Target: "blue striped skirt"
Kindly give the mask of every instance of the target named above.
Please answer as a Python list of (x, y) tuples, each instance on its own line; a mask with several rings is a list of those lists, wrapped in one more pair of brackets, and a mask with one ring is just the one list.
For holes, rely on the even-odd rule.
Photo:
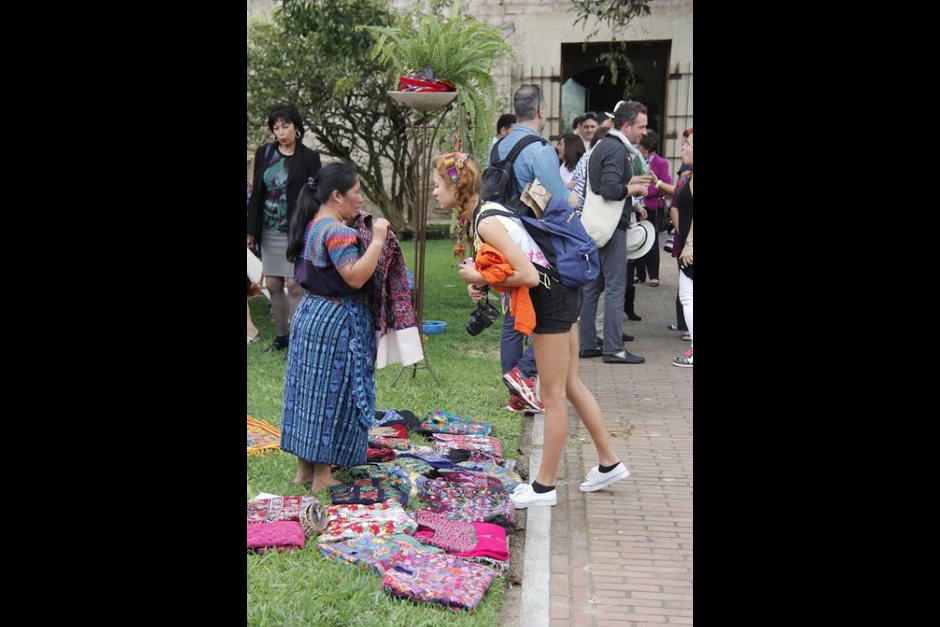
[(328, 298), (305, 294), (298, 305), (292, 321), (285, 382), (281, 449), (312, 463), (331, 464), (346, 467), (365, 463), (369, 427), (375, 413), (375, 393), (374, 372), (376, 347), (372, 318), (365, 300), (360, 298)]

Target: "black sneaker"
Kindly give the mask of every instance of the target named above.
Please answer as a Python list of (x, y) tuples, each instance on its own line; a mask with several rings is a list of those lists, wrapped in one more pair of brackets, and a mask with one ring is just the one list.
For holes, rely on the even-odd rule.
[(614, 355), (603, 355), (603, 363), (630, 364), (641, 364), (645, 362), (645, 357), (634, 355), (627, 351), (622, 352)]

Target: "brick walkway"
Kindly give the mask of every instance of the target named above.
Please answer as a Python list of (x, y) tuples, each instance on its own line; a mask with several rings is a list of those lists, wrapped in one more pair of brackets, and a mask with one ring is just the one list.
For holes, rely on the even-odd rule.
[(675, 323), (675, 299), (678, 281), (674, 260), (667, 257), (662, 260), (661, 285), (653, 289), (648, 283), (637, 286), (636, 308), (643, 322), (624, 322), (624, 330), (638, 338), (626, 348), (647, 359), (644, 365), (605, 364), (599, 359), (580, 360), (581, 376), (599, 401), (618, 453), (632, 475), (606, 490), (586, 495), (578, 487), (588, 469), (598, 463), (589, 435), (572, 414), (568, 443), (558, 478), (559, 500), (551, 515), (551, 627), (649, 627), (673, 624), (692, 625), (693, 607), (693, 370), (673, 367), (670, 362), (689, 347), (667, 325)]

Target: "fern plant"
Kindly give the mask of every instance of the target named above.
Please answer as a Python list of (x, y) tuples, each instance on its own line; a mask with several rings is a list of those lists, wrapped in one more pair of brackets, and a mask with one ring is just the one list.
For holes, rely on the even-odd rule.
[(466, 121), (460, 116), (466, 113), (470, 116), (469, 152), (485, 163), (491, 139), (495, 133), (495, 114), (498, 98), (496, 84), (492, 76), (494, 65), (506, 56), (514, 56), (511, 47), (504, 42), (501, 31), (462, 13), (458, 0), (449, 19), (443, 20), (435, 13), (426, 13), (409, 27), (364, 27), (377, 38), (373, 50), (373, 57), (381, 62), (388, 62), (396, 73), (422, 72), (429, 68), (434, 71), (436, 80), (449, 81), (456, 86), (458, 97), (457, 116), (462, 129)]

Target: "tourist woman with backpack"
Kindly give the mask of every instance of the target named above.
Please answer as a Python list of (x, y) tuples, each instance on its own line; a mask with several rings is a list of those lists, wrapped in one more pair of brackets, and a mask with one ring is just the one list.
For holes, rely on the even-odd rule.
[[(541, 465), (534, 483), (518, 485), (511, 496), (517, 510), (533, 506), (554, 506), (557, 502), (555, 485), (559, 462), (568, 432), (568, 400), (572, 403), (593, 438), (601, 466), (592, 469), (580, 490), (587, 492), (596, 491), (626, 477), (629, 473), (614, 451), (597, 401), (578, 376), (578, 339), (577, 322), (581, 306), (581, 289), (564, 285), (541, 248), (530, 235), (517, 214), (496, 203), (481, 204), (481, 174), (478, 164), (470, 155), (454, 153), (436, 159), (434, 171), (435, 195), (443, 208), (457, 211), (460, 219), (469, 224), (478, 263), (482, 253), (499, 257), (510, 267), (503, 281), (491, 282), (493, 275), (467, 259), (460, 265), (460, 275), (469, 286), (486, 284), (512, 291), (515, 299), (530, 300), (534, 316), (533, 328), (535, 355), (541, 382), (541, 398), (546, 408), (544, 446)], [(521, 308), (521, 303), (514, 303), (514, 309)]]

